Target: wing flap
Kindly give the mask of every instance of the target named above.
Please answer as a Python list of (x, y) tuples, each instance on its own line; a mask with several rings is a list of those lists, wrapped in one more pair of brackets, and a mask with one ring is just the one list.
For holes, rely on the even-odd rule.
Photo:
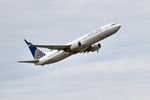
[(38, 60), (29, 60), (25, 61), (18, 61), (18, 63), (34, 63), (34, 64), (40, 61)]
[(71, 45), (34, 45), (34, 46), (42, 48), (47, 48), (53, 50), (65, 50), (69, 49)]

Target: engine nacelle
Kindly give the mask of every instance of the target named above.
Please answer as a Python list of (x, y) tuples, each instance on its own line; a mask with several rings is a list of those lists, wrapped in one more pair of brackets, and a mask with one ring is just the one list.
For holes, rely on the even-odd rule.
[(100, 43), (96, 43), (98, 44), (95, 44), (91, 46), (87, 49), (86, 48), (86, 52), (90, 52), (91, 51), (92, 52), (97, 51), (101, 48), (101, 44)]
[(82, 47), (82, 43), (80, 42), (78, 42), (74, 44), (69, 48), (72, 50), (76, 50), (81, 47)]

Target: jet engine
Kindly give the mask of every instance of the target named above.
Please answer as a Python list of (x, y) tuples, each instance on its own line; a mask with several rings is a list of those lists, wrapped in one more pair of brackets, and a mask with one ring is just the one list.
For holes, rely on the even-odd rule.
[(78, 42), (74, 44), (69, 48), (72, 50), (76, 50), (84, 45), (80, 42)]
[(97, 51), (101, 48), (101, 44), (99, 43), (95, 44), (94, 44), (85, 50), (84, 52), (92, 52), (96, 51), (99, 52)]

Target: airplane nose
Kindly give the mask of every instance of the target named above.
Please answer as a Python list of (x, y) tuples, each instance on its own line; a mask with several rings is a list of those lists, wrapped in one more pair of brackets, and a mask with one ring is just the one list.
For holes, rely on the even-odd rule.
[(119, 30), (121, 28), (121, 24), (120, 24), (117, 25)]
[(121, 24), (116, 24), (114, 27), (114, 31), (116, 32), (121, 28)]

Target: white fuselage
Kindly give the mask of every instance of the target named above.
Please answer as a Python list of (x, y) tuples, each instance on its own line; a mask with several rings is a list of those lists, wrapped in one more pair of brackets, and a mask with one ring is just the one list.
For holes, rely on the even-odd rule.
[[(38, 65), (43, 65), (57, 62), (66, 58), (76, 53), (82, 52), (83, 51), (89, 47), (90, 46), (104, 39), (113, 34), (117, 32), (121, 26), (120, 24), (110, 23), (112, 24), (108, 24), (99, 28), (98, 28), (95, 30), (77, 39), (67, 44), (72, 46), (70, 47), (71, 51), (74, 51), (72, 52), (67, 52), (63, 50), (55, 51), (54, 53), (50, 54), (46, 54), (46, 56), (45, 56), (40, 59), (39, 58), (39, 62), (35, 64)], [(80, 46), (76, 46), (80, 43), (81, 46), (79, 47)]]

